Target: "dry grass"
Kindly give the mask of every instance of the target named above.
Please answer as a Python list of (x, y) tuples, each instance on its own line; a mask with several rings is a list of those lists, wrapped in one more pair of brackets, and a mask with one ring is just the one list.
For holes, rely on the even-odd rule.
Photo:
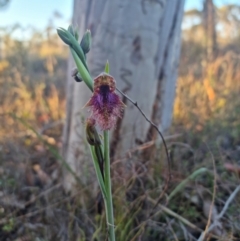
[[(188, 74), (179, 76), (177, 94), (174, 109), (174, 115), (175, 119), (178, 123), (182, 123), (186, 127), (190, 129), (201, 130), (207, 122), (217, 120), (228, 121), (228, 115), (236, 118), (239, 113), (239, 104), (238, 98), (240, 91), (240, 71), (239, 73), (240, 65), (240, 55), (230, 51), (219, 57), (212, 63), (206, 64), (204, 68), (200, 65), (199, 68), (202, 68), (202, 72), (200, 76), (197, 76), (196, 72), (190, 70)], [(194, 66), (192, 66), (193, 70)]]

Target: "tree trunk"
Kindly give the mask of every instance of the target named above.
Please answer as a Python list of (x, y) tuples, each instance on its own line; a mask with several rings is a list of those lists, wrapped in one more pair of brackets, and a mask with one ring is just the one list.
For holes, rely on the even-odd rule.
[[(80, 37), (88, 27), (91, 30), (93, 41), (90, 53), (87, 55), (91, 75), (94, 77), (103, 72), (106, 61), (109, 60), (110, 66), (110, 74), (116, 79), (118, 88), (135, 100), (143, 111), (164, 131), (170, 126), (174, 99), (181, 40), (180, 39), (184, 0), (137, 0), (133, 1), (125, 0), (74, 0), (73, 25), (79, 26)], [(73, 79), (69, 77), (67, 91), (67, 118), (64, 130), (64, 146), (63, 150), (66, 161), (81, 178), (84, 184), (91, 173), (89, 166), (91, 162), (84, 136), (82, 119), (90, 115), (82, 108), (92, 94), (83, 83), (75, 83)], [(112, 132), (111, 157), (124, 156), (126, 151), (136, 146), (139, 141), (144, 142), (149, 139), (157, 137), (150, 126), (135, 107), (123, 98), (127, 106), (124, 112), (124, 117), (117, 122), (117, 128)], [(64, 182), (67, 190), (71, 189), (74, 183), (74, 179), (71, 174), (66, 173)], [(72, 59), (70, 58), (68, 76), (73, 65)]]
[(203, 20), (205, 33), (206, 39), (207, 59), (208, 62), (212, 62), (215, 59), (217, 50), (217, 38), (215, 24), (216, 26), (215, 19), (215, 8), (213, 2), (213, 0), (205, 0), (204, 4), (203, 13)]

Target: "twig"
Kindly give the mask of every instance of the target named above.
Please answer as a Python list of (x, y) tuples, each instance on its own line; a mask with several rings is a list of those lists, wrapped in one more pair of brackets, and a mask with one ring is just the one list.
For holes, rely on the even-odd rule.
[[(127, 153), (129, 154), (129, 156), (136, 151), (142, 150), (146, 149), (150, 147), (155, 143), (157, 143), (156, 141), (152, 140), (153, 141), (146, 142), (142, 144), (131, 149), (129, 149)], [(181, 136), (183, 134), (177, 134), (173, 135), (165, 136), (165, 140), (170, 140), (177, 137)], [(123, 158), (119, 158), (121, 159), (114, 160), (113, 165), (124, 161), (128, 159), (125, 157)]]
[[(81, 189), (75, 193), (70, 196), (67, 197), (57, 201), (53, 203), (46, 206), (47, 207), (40, 208), (37, 210), (28, 212), (28, 213), (17, 216), (14, 217), (15, 220), (17, 221), (17, 220), (29, 217), (31, 217), (39, 213), (43, 212), (49, 208), (53, 207), (61, 203), (63, 203), (67, 201), (89, 189), (89, 187), (92, 183), (89, 184), (89, 185)], [(11, 217), (13, 217), (14, 213), (10, 213), (13, 214), (10, 216), (9, 214), (8, 216), (1, 219), (0, 220), (0, 225), (3, 225), (8, 222)], [(44, 191), (43, 195), (57, 187), (61, 186), (63, 184), (57, 184), (57, 185), (53, 187), (46, 190), (46, 192)], [(41, 195), (40, 193), (38, 197), (41, 197), (42, 193)], [(29, 202), (31, 205), (31, 200)]]
[[(217, 217), (216, 219), (211, 225), (208, 230), (209, 233), (219, 222), (219, 221), (223, 216), (227, 210), (230, 204), (233, 200), (237, 194), (240, 190), (240, 184), (229, 197), (224, 206), (221, 212)], [(204, 235), (205, 237), (204, 232), (203, 232), (199, 238), (198, 241), (203, 241)]]
[[(190, 227), (191, 228), (195, 230), (201, 231), (203, 230), (199, 228), (189, 221), (183, 217), (178, 214), (174, 212), (170, 209), (164, 206), (165, 205), (158, 204), (158, 205), (160, 209), (160, 210), (155, 213), (151, 216), (151, 218), (159, 214), (163, 211), (167, 214), (179, 220), (183, 223)], [(152, 202), (154, 202), (154, 200), (148, 197), (148, 200)]]
[(166, 220), (168, 224), (170, 231), (171, 231), (175, 241), (179, 241), (179, 240), (172, 226), (172, 224), (175, 220), (174, 219), (170, 220), (169, 219), (167, 216)]
[(207, 224), (203, 233), (203, 235), (202, 239), (204, 240), (205, 237), (208, 232), (211, 221), (212, 213), (215, 199), (216, 195), (217, 176), (216, 169), (216, 167), (215, 160), (212, 153), (211, 151), (210, 154), (212, 159), (213, 165), (214, 174), (214, 178), (213, 193), (212, 200), (209, 212)]
[[(24, 203), (24, 208), (25, 208), (36, 201), (38, 199), (43, 196), (49, 194), (47, 193), (51, 192), (56, 189), (62, 186), (62, 183), (58, 183), (60, 184), (56, 184), (56, 185), (51, 187), (51, 188), (45, 190), (35, 197), (32, 198), (28, 201)], [(7, 223), (7, 220), (17, 214), (18, 211), (19, 213), (19, 208), (15, 208), (17, 209), (15, 210), (6, 216), (2, 219), (0, 220), (0, 224), (4, 223), (6, 221)]]
[(183, 232), (183, 233), (185, 240), (189, 240), (188, 236), (189, 238), (190, 236), (190, 239), (196, 240), (198, 239), (194, 238), (184, 225), (183, 223), (179, 221), (179, 225)]
[(218, 217), (216, 218), (221, 219), (227, 210), (231, 202), (232, 202), (236, 195), (240, 190), (240, 185), (239, 185), (230, 196), (224, 206), (221, 212), (218, 216)]
[(169, 155), (167, 146), (164, 138), (161, 132), (157, 126), (157, 125), (152, 122), (146, 115), (138, 105), (137, 101), (132, 100), (132, 99), (120, 90), (117, 88), (116, 88), (119, 93), (120, 93), (125, 97), (136, 107), (146, 120), (151, 125), (153, 126), (160, 136), (163, 142), (163, 143), (165, 150), (167, 158), (168, 166), (168, 178), (166, 183), (163, 189), (163, 191), (157, 201), (152, 210), (154, 210), (160, 201), (162, 197), (166, 191), (170, 182), (171, 178), (171, 164), (170, 157)]
[[(202, 232), (204, 232), (203, 230), (192, 223), (183, 217), (178, 214), (174, 212), (170, 209), (164, 206), (165, 205), (158, 204), (158, 205), (161, 210), (158, 211), (151, 216), (151, 217), (155, 216), (159, 214), (163, 211), (167, 214), (177, 219), (186, 225), (195, 230)], [(149, 197), (147, 199), (152, 202), (154, 202), (154, 200)], [(219, 238), (218, 236), (214, 235), (213, 236), (213, 237), (218, 238)]]

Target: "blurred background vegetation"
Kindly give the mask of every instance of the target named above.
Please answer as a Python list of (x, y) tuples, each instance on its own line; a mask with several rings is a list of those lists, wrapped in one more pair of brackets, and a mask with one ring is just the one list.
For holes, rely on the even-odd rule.
[[(0, 240), (104, 240), (104, 216), (99, 208), (99, 204), (86, 187), (80, 185), (77, 194), (67, 195), (61, 187), (61, 171), (58, 151), (61, 146), (61, 136), (63, 123), (65, 116), (65, 84), (69, 52), (67, 48), (59, 39), (56, 33), (56, 27), (53, 20), (44, 31), (31, 30), (31, 36), (28, 41), (14, 38), (14, 32), (22, 29), (20, 25), (0, 27), (0, 141)], [(172, 181), (167, 192), (170, 193), (179, 183), (201, 167), (206, 167), (213, 173), (213, 158), (216, 165), (216, 185), (210, 174), (201, 175), (187, 184), (168, 205), (170, 209), (188, 220), (200, 229), (204, 229), (208, 218), (209, 208), (212, 199), (213, 187), (217, 189), (213, 210), (220, 212), (225, 202), (239, 183), (240, 169), (240, 5), (228, 4), (214, 7), (215, 15), (212, 25), (206, 24), (212, 18), (206, 15), (206, 9), (210, 6), (204, 6), (203, 10), (193, 9), (185, 11), (182, 30), (182, 48), (174, 109), (174, 118), (170, 134), (178, 136), (167, 143), (173, 160)], [(159, 163), (160, 157), (151, 163), (150, 171), (145, 178), (146, 184), (141, 188), (141, 182), (136, 186), (137, 177), (128, 178), (121, 187), (116, 173), (115, 190), (116, 223), (121, 223), (117, 229), (119, 240), (197, 240), (201, 232), (182, 222), (177, 218), (161, 213), (147, 223), (145, 219), (151, 210), (146, 204), (146, 192), (149, 199), (156, 200), (159, 194), (157, 187), (166, 176), (166, 171)], [(240, 195), (237, 195), (220, 225), (230, 240), (240, 240), (240, 215), (236, 210), (240, 210)], [(0, 6), (3, 7), (9, 1), (1, 1)], [(127, 194), (127, 203), (121, 198)], [(219, 231), (215, 229), (214, 234), (220, 236)], [(161, 149), (158, 156), (164, 155)]]

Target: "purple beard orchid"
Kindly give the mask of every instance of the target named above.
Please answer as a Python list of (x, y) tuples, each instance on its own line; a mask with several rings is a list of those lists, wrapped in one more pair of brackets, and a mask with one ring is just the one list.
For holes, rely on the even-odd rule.
[(109, 130), (113, 128), (116, 124), (117, 118), (122, 116), (125, 105), (121, 100), (119, 96), (115, 93), (116, 87), (116, 83), (113, 77), (106, 73), (102, 73), (94, 79), (94, 83), (93, 94), (89, 101), (86, 103), (85, 107), (90, 107), (91, 111), (91, 116), (102, 130)]

